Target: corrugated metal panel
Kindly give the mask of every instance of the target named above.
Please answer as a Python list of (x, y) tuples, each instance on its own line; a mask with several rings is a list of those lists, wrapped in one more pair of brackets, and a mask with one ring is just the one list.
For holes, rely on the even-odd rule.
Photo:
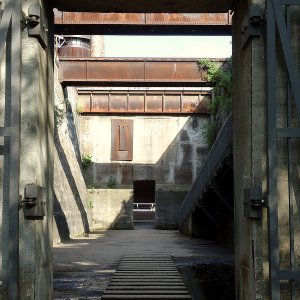
[(207, 101), (211, 100), (211, 94), (188, 94), (175, 93), (173, 92), (169, 94), (165, 92), (163, 93), (158, 91), (155, 93), (148, 94), (124, 93), (110, 93), (112, 92), (104, 93), (90, 93), (86, 94), (80, 93), (78, 96), (78, 101), (77, 108), (80, 113), (122, 113), (137, 114), (141, 113), (168, 114), (179, 114), (208, 113)]
[(91, 112), (109, 112), (109, 95), (107, 94), (92, 94), (91, 97)]
[(165, 95), (164, 98), (164, 104), (163, 111), (165, 112), (180, 113), (181, 111), (181, 96), (179, 95)]
[(110, 112), (126, 112), (127, 110), (127, 95), (110, 94), (110, 102), (109, 104), (110, 108)]
[(144, 95), (129, 95), (128, 102), (128, 110), (126, 111), (131, 112), (140, 113), (144, 113), (145, 111)]
[(182, 98), (182, 112), (199, 113), (207, 113), (208, 111), (207, 101), (208, 101), (210, 97), (209, 98), (201, 95), (195, 96), (197, 95), (183, 95)]
[(80, 94), (77, 98), (77, 111), (81, 113), (87, 113), (91, 111), (91, 106), (90, 95)]
[(145, 98), (145, 112), (147, 112), (158, 113), (163, 111), (162, 100), (163, 100), (163, 96), (161, 95), (146, 95)]

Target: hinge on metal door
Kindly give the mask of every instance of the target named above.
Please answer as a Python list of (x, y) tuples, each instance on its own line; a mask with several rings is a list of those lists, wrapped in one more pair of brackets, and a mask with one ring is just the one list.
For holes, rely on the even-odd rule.
[(261, 7), (253, 5), (254, 6), (251, 6), (249, 10), (249, 14), (246, 20), (244, 21), (241, 32), (241, 39), (242, 49), (244, 49), (252, 37), (260, 37), (261, 33), (262, 33), (263, 15)]
[(34, 5), (29, 6), (28, 12), (28, 16), (24, 15), (22, 22), (24, 24), (28, 31), (28, 36), (31, 37), (36, 38), (44, 49), (45, 48), (47, 47), (47, 33), (48, 29), (47, 29), (45, 20), (46, 20), (43, 9), (41, 8), (39, 4), (36, 4)]

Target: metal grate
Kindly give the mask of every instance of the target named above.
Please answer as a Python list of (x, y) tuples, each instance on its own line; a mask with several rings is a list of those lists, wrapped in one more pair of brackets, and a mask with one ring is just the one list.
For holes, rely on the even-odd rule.
[(102, 297), (103, 300), (110, 299), (173, 299), (192, 299), (173, 261), (170, 256), (154, 256), (151, 255), (147, 256), (127, 256), (123, 257), (117, 270), (113, 276), (109, 284)]

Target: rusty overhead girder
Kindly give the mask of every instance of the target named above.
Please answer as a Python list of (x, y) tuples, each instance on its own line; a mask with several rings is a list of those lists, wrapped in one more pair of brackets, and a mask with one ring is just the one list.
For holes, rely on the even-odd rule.
[[(60, 81), (65, 85), (88, 86), (92, 84), (103, 85), (116, 85), (153, 86), (207, 86), (208, 84), (206, 77), (206, 73), (203, 69), (199, 69), (197, 63), (197, 59), (190, 59), (182, 58), (178, 59), (170, 58), (84, 58), (66, 58), (60, 57), (59, 61)], [(221, 59), (212, 59), (221, 65), (227, 60)]]
[(81, 12), (66, 12), (55, 10), (55, 33), (60, 34), (133, 34), (144, 34), (151, 35), (176, 34), (195, 35), (199, 34), (206, 35), (231, 35), (231, 25), (232, 17), (230, 13), (141, 13), (103, 13)]

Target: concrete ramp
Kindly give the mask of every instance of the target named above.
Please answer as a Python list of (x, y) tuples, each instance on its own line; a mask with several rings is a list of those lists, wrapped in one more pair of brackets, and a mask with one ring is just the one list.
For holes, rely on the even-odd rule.
[(101, 299), (173, 299), (192, 299), (171, 257), (167, 255), (161, 256), (124, 256), (121, 261), (119, 266), (112, 278)]

